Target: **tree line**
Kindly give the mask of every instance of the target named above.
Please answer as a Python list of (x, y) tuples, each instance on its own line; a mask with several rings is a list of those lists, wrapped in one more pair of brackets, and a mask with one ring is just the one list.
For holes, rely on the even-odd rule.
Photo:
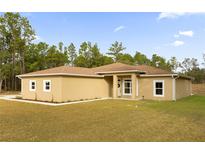
[[(104, 65), (109, 64), (116, 62), (120, 62), (132, 65), (138, 65), (143, 64), (152, 66), (175, 72), (180, 69), (180, 73), (182, 74), (191, 76), (195, 78), (194, 82), (197, 83), (205, 82), (205, 68), (200, 68), (197, 59), (193, 58), (186, 58), (181, 62), (178, 61), (176, 57), (172, 57), (168, 60), (154, 53), (151, 58), (149, 58), (141, 52), (136, 51), (135, 55), (133, 56), (127, 53), (122, 53), (126, 49), (121, 42), (115, 41), (108, 50), (106, 54), (103, 54), (100, 50), (97, 43), (92, 43), (88, 41), (82, 42), (78, 51), (74, 44), (64, 45), (63, 42), (59, 42), (57, 46), (55, 45), (50, 45), (45, 42), (34, 43), (33, 41), (36, 37), (35, 31), (30, 24), (28, 19), (22, 16), (18, 13), (5, 13), (0, 16), (0, 90), (20, 90), (20, 80), (15, 76), (17, 75), (49, 68), (65, 65), (83, 67), (91, 68)], [(203, 65), (205, 65), (205, 53), (203, 56), (204, 61)]]

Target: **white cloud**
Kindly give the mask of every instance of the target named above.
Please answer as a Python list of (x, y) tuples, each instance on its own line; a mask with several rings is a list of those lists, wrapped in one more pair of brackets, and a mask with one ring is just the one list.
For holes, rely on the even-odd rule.
[(180, 17), (178, 16), (183, 16), (189, 13), (179, 12), (172, 13), (174, 12), (170, 13), (172, 12), (163, 12), (159, 14), (158, 19), (158, 20), (165, 19), (174, 19)]
[(201, 16), (201, 14), (204, 15), (205, 15), (205, 13), (199, 12), (190, 12), (192, 13), (188, 12), (161, 12), (158, 17), (157, 19), (159, 20), (164, 19), (175, 19), (182, 16), (189, 15), (193, 15), (200, 14)]
[(175, 38), (179, 38), (179, 35), (177, 34), (174, 35)]
[(194, 32), (190, 30), (191, 31), (179, 31), (179, 35), (181, 35), (191, 37), (193, 36)]
[(184, 45), (184, 42), (182, 41), (177, 40), (173, 42), (172, 45), (176, 47)]
[(113, 32), (117, 32), (121, 30), (125, 29), (125, 26), (121, 26), (123, 25), (116, 27)]
[(178, 37), (183, 36), (192, 37), (194, 34), (195, 33), (191, 30), (187, 31), (180, 31), (176, 34), (173, 36), (176, 38), (180, 38)]

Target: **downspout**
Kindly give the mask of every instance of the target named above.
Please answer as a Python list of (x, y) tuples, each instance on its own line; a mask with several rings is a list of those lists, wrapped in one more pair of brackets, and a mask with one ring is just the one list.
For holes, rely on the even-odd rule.
[(23, 85), (22, 81), (22, 77), (20, 77), (19, 75), (15, 76), (21, 80), (21, 94), (22, 96)]
[(175, 101), (176, 101), (176, 79), (180, 77), (179, 76), (178, 74), (175, 78), (174, 75), (172, 75), (172, 100)]

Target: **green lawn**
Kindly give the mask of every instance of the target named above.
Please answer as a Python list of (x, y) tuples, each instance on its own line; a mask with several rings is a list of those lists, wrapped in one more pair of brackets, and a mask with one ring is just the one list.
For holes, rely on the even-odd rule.
[(49, 106), (33, 104), (9, 102), (0, 100), (0, 141), (205, 141), (205, 96), (193, 96), (174, 102), (140, 101), (110, 100), (60, 106)]

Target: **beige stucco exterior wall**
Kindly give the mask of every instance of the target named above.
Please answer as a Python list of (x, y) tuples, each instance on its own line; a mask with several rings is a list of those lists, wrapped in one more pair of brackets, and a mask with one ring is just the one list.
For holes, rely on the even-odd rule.
[(178, 99), (189, 96), (190, 96), (192, 92), (191, 88), (192, 90), (191, 86), (192, 86), (191, 80), (184, 79), (180, 78), (176, 79), (176, 99)]
[[(35, 100), (46, 101), (61, 102), (62, 100), (62, 77), (34, 77), (30, 78), (30, 77), (28, 78), (24, 78), (21, 80), (22, 84), (21, 92), (22, 94), (23, 99), (28, 99)], [(43, 80), (51, 80), (51, 90), (52, 91), (48, 92), (43, 91)], [(29, 81), (31, 80), (35, 80), (36, 82), (36, 91), (30, 91), (29, 88)]]
[[(143, 98), (144, 95), (144, 99), (157, 100), (172, 100), (172, 92), (173, 94), (172, 87), (172, 78), (170, 77), (141, 77), (139, 78), (138, 79), (138, 83), (139, 83), (138, 87), (139, 91), (138, 94), (139, 94), (138, 98)], [(154, 91), (154, 87), (153, 84), (154, 80), (164, 80), (164, 95), (163, 97), (159, 96), (154, 96), (153, 91)]]
[[(105, 78), (73, 77), (56, 77), (52, 76), (54, 77), (41, 77), (23, 78), (22, 81), (22, 95), (23, 99), (28, 99), (45, 101), (62, 102), (77, 100), (89, 99), (98, 98), (111, 97), (112, 95), (112, 78)], [(44, 92), (43, 89), (43, 80), (51, 80), (51, 91), (49, 92)], [(36, 82), (36, 91), (29, 91), (29, 80), (35, 80)]]
[[(48, 77), (31, 77), (22, 79), (22, 95), (23, 99), (27, 99), (44, 101), (63, 102), (71, 101), (76, 100), (81, 100), (98, 98), (113, 97), (113, 77), (111, 76), (106, 77), (102, 78), (84, 77), (58, 76), (60, 77), (54, 76), (50, 76)], [(116, 78), (121, 80), (121, 97), (128, 98), (134, 98), (133, 95), (127, 96), (123, 96), (122, 81), (125, 78), (135, 79), (137, 80), (133, 82), (136, 86), (136, 90), (132, 90), (136, 96), (136, 98), (142, 98), (146, 99), (159, 100), (173, 100), (173, 79), (170, 77), (138, 77), (136, 74), (136, 78), (134, 78), (134, 74), (131, 78), (131, 74), (127, 75), (120, 75)], [(181, 79), (176, 79), (176, 99), (177, 99), (191, 95), (191, 81), (189, 80), (183, 79), (179, 78)], [(164, 80), (164, 97), (154, 96), (153, 92), (154, 90), (153, 82), (155, 80)], [(47, 92), (43, 91), (43, 80), (51, 80), (51, 91)], [(36, 80), (36, 91), (29, 91), (29, 80)]]
[(112, 90), (110, 89), (111, 79), (105, 78), (95, 78), (77, 77), (62, 77), (62, 84), (63, 82), (62, 89), (62, 100), (65, 101), (79, 100), (86, 99), (103, 98), (107, 97), (111, 97), (111, 92)]
[[(121, 96), (118, 96), (118, 90), (116, 90), (117, 94), (116, 94), (118, 98), (131, 98), (129, 99), (142, 98), (144, 95), (144, 99), (161, 100), (172, 100), (173, 95), (172, 87), (173, 81), (171, 77), (140, 77), (136, 74), (125, 74), (127, 75), (119, 74), (115, 74), (117, 75), (117, 79), (121, 80), (121, 86), (120, 90), (121, 92)], [(153, 93), (154, 88), (153, 85), (153, 81), (155, 80), (164, 80), (164, 94), (165, 92), (164, 97), (154, 96)], [(132, 95), (123, 95), (123, 80), (125, 79), (130, 79), (135, 82), (132, 83)], [(135, 95), (134, 97), (132, 96)], [(117, 86), (116, 87), (117, 89)]]

